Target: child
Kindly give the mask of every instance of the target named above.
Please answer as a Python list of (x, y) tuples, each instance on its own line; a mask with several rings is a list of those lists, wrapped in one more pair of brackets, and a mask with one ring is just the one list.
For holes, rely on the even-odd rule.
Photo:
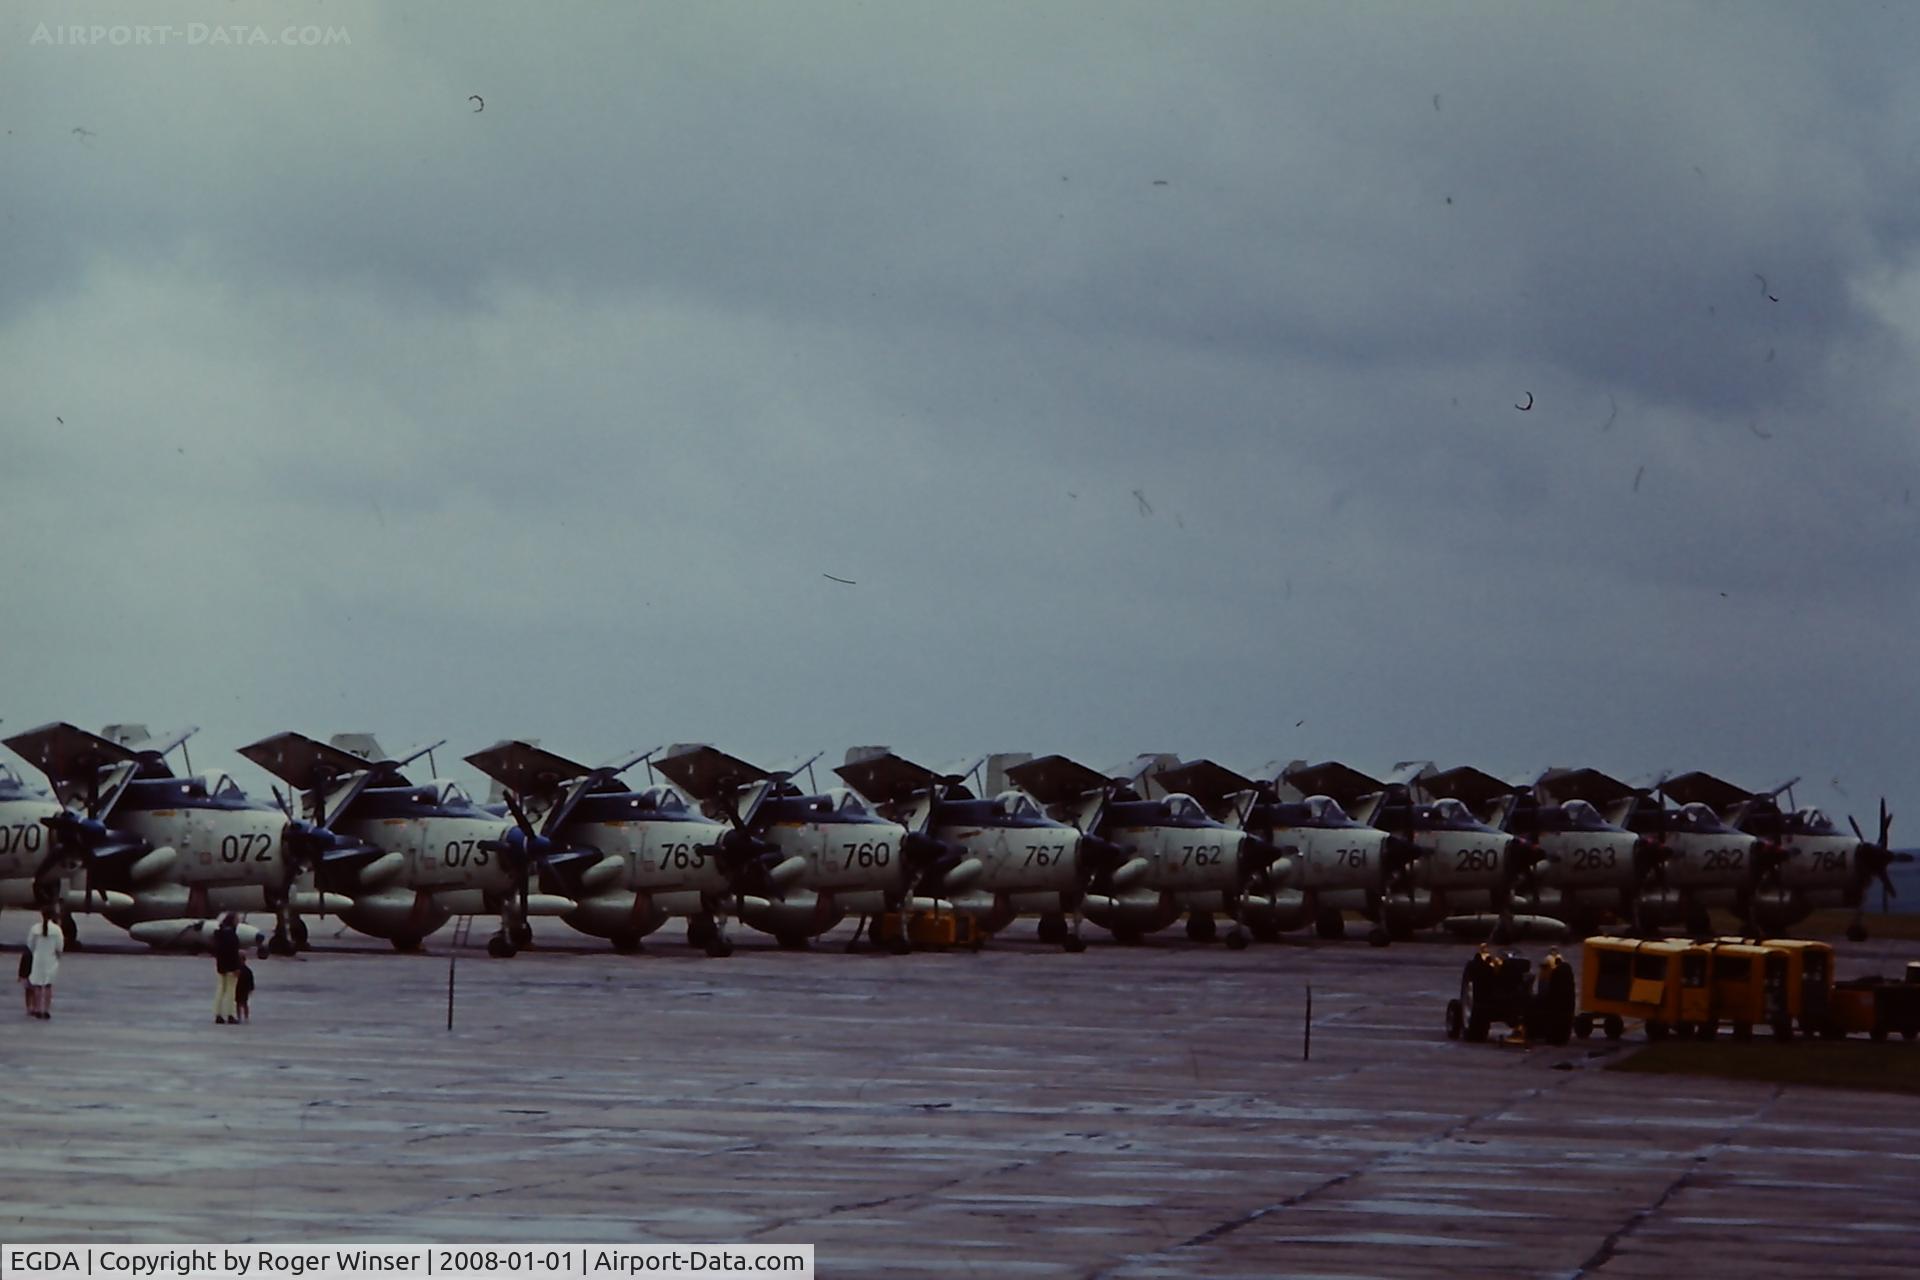
[(249, 1000), (255, 985), (254, 973), (243, 958), (238, 971), (235, 992), (235, 1010), (238, 1022), (250, 1022)]

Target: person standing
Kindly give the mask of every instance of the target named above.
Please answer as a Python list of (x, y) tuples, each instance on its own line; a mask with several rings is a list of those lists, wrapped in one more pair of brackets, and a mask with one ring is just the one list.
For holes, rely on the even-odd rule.
[(26, 941), (30, 962), (27, 978), (27, 1009), (30, 1016), (49, 1021), (53, 984), (65, 943), (64, 934), (55, 920), (51, 908), (42, 906), (39, 921), (29, 929)]
[(223, 918), (213, 937), (213, 950), (216, 967), (216, 991), (214, 1003), (215, 1023), (220, 1024), (238, 1024), (236, 1001), (239, 972), (243, 964), (241, 945), (237, 933), (238, 913), (228, 912)]

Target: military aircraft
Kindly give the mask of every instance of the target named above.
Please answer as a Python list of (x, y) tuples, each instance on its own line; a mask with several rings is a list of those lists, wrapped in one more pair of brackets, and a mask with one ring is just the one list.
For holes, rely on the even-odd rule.
[[(1406, 893), (1405, 872), (1423, 852), (1404, 838), (1354, 820), (1329, 794), (1301, 795), (1283, 780), (1286, 766), (1271, 763), (1254, 778), (1244, 776), (1204, 758), (1161, 769), (1155, 775), (1160, 786), (1198, 798), (1214, 818), (1230, 824), (1240, 823), (1281, 855), (1269, 872), (1254, 877), (1240, 897), (1240, 915), (1256, 939), (1271, 942), (1281, 933), (1311, 925), (1323, 940), (1345, 937), (1344, 912), (1351, 910), (1374, 920), (1383, 920), (1382, 899), (1397, 889)], [(1380, 947), (1391, 941), (1387, 929), (1377, 923), (1369, 934), (1369, 942)]]
[(541, 861), (542, 886), (576, 901), (563, 920), (578, 931), (609, 940), (617, 951), (631, 951), (672, 916), (688, 918), (690, 935), (714, 958), (731, 954), (725, 923), (735, 891), (718, 851), (732, 827), (695, 809), (673, 786), (659, 783), (634, 792), (619, 776), (654, 753), (637, 753), (591, 768), (524, 741), (508, 739), (465, 758), (500, 785), (516, 819), (516, 831), (509, 834)]
[[(1894, 862), (1911, 861), (1912, 855), (1893, 852), (1888, 845), (1892, 815), (1881, 800), (1877, 838), (1870, 842), (1849, 814), (1850, 837), (1821, 810), (1813, 807), (1795, 808), (1790, 794), (1797, 778), (1766, 792), (1749, 792), (1706, 772), (1694, 771), (1663, 780), (1660, 791), (1668, 798), (1680, 803), (1697, 802), (1710, 806), (1731, 827), (1782, 849), (1757, 877), (1752, 889), (1750, 916), (1759, 933), (1788, 928), (1819, 908), (1850, 908), (1854, 913), (1846, 932), (1852, 941), (1867, 939), (1864, 915), (1867, 891), (1877, 879), (1889, 896), (1898, 896), (1888, 870)], [(1777, 800), (1784, 793), (1790, 797), (1784, 809)]]
[(1401, 869), (1377, 900), (1378, 924), (1394, 937), (1406, 936), (1416, 928), (1442, 926), (1459, 931), (1490, 930), (1493, 941), (1504, 941), (1520, 926), (1560, 931), (1560, 921), (1520, 919), (1513, 912), (1514, 892), (1543, 854), (1531, 841), (1490, 828), (1457, 798), (1428, 794), (1422, 782), (1438, 773), (1427, 761), (1397, 764), (1390, 779), (1376, 779), (1338, 761), (1312, 765), (1296, 762), (1282, 771), (1282, 779), (1299, 794), (1319, 793), (1331, 796), (1362, 821), (1395, 834), (1420, 853), (1403, 859)]
[[(46, 904), (56, 908), (70, 948), (80, 944), (71, 913), (85, 909), (85, 891), (65, 885), (71, 861), (49, 824), (65, 810), (44, 791), (29, 787), (12, 769), (0, 763), (0, 909), (36, 909)], [(125, 894), (113, 894), (104, 904), (123, 910), (132, 904)]]
[(1240, 826), (1217, 821), (1194, 796), (1172, 791), (1146, 798), (1152, 774), (1178, 760), (1170, 755), (1144, 755), (1111, 774), (1104, 774), (1061, 755), (1049, 755), (1004, 767), (1006, 779), (1041, 803), (1051, 815), (1115, 847), (1110, 868), (1092, 876), (1079, 904), (1079, 912), (1123, 943), (1137, 943), (1144, 934), (1165, 928), (1186, 913), (1188, 938), (1207, 942), (1218, 936), (1216, 916), (1225, 915), (1234, 923), (1223, 939), (1231, 949), (1245, 948), (1250, 936), (1239, 914), (1242, 894), (1274, 865), (1278, 852)]
[[(225, 912), (272, 912), (277, 920), (271, 944), (285, 954), (294, 948), (286, 903), (292, 872), (279, 840), (280, 823), (274, 807), (248, 798), (228, 775), (176, 775), (166, 760), (195, 730), (154, 737), (140, 725), (109, 725), (100, 736), (59, 721), (7, 738), (6, 745), (47, 775), (62, 808), (41, 820), (54, 846), (85, 868), (81, 907), (101, 914), (137, 939), (155, 947), (205, 946), (211, 937), (211, 920)], [(250, 925), (242, 925), (242, 943), (264, 943), (266, 936)]]
[[(794, 781), (815, 757), (783, 770), (767, 771), (706, 744), (676, 744), (646, 762), (728, 826), (711, 849), (730, 887), (739, 920), (775, 937), (783, 948), (800, 949), (851, 913), (873, 916), (897, 902), (912, 868), (907, 828), (874, 814), (856, 793), (843, 787), (812, 795)], [(689, 940), (701, 946), (707, 938), (691, 918)]]
[(397, 951), (410, 951), (455, 915), (498, 915), (501, 926), (487, 943), (489, 955), (505, 959), (532, 942), (531, 915), (562, 916), (576, 907), (572, 899), (530, 889), (539, 856), (507, 835), (516, 824), (475, 804), (456, 783), (437, 779), (415, 784), (405, 770), (433, 748), (391, 758), (366, 735), (339, 735), (330, 744), (290, 731), (239, 748), (239, 753), (289, 784), (301, 795), (304, 818), (285, 806), (283, 840), (312, 874), (312, 887), (292, 894), (294, 908), (306, 913), (335, 914), (356, 931), (389, 940)]
[(1425, 776), (1418, 782), (1425, 794), (1460, 799), (1491, 827), (1526, 839), (1541, 850), (1542, 858), (1507, 887), (1508, 900), (1523, 912), (1565, 922), (1576, 937), (1591, 935), (1603, 913), (1630, 921), (1641, 890), (1658, 887), (1667, 852), (1656, 837), (1634, 833), (1607, 821), (1589, 800), (1573, 798), (1556, 803), (1543, 801), (1535, 785), (1510, 783), (1470, 766), (1461, 766)]
[[(940, 774), (882, 747), (852, 749), (835, 772), (885, 816), (901, 823), (917, 841), (909, 845), (909, 871), (893, 906), (952, 911), (973, 916), (983, 933), (997, 933), (1020, 914), (1069, 919), (1067, 930), (1052, 939), (1070, 953), (1084, 950), (1076, 909), (1090, 886), (1116, 865), (1117, 848), (1049, 816), (1034, 798), (1015, 788), (990, 797), (975, 796), (985, 759), (953, 772)], [(916, 847), (929, 855), (914, 860)], [(905, 944), (896, 936), (895, 949)]]
[(1554, 768), (1543, 773), (1534, 786), (1542, 802), (1551, 804), (1579, 798), (1592, 804), (1606, 821), (1653, 840), (1666, 851), (1657, 872), (1637, 889), (1634, 901), (1635, 928), (1646, 930), (1677, 922), (1693, 936), (1711, 936), (1710, 907), (1733, 911), (1750, 920), (1758, 889), (1784, 854), (1778, 845), (1731, 828), (1704, 802), (1690, 801), (1670, 809), (1660, 795), (1660, 784), (1639, 788), (1591, 768)]

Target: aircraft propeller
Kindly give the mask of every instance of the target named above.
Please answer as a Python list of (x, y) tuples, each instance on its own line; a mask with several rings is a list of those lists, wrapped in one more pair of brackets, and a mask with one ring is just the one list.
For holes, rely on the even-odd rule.
[(1889, 846), (1892, 816), (1883, 797), (1879, 802), (1879, 824), (1876, 841), (1868, 842), (1856, 820), (1849, 814), (1848, 821), (1860, 843), (1856, 856), (1854, 896), (1863, 900), (1868, 884), (1877, 877), (1888, 897), (1898, 897), (1889, 869), (1894, 862), (1911, 862), (1914, 855), (1893, 852)]

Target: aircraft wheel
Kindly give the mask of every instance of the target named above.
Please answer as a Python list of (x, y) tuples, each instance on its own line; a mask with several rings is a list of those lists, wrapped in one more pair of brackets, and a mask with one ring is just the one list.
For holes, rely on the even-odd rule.
[[(1085, 952), (1087, 944), (1085, 939), (1077, 935), (1068, 935), (1060, 944), (1065, 952), (1071, 954), (1079, 954)], [(1911, 1032), (1908, 1038), (1912, 1038)]]
[(1845, 935), (1849, 941), (1857, 943), (1867, 941), (1869, 934), (1863, 923), (1855, 922), (1847, 927)]
[(782, 949), (793, 951), (802, 951), (810, 949), (811, 940), (806, 934), (790, 933), (775, 934), (778, 946)]
[(81, 950), (82, 944), (78, 935), (77, 924), (72, 917), (63, 912), (59, 923), (63, 934), (66, 950)]
[(903, 931), (888, 940), (887, 949), (890, 954), (898, 956), (911, 954), (912, 948), (910, 940)]
[(1591, 1014), (1581, 1013), (1574, 1018), (1573, 1025), (1574, 1034), (1581, 1040), (1590, 1040), (1594, 1030), (1594, 1019)]
[(267, 949), (273, 954), (284, 956), (290, 956), (294, 954), (297, 948), (293, 940), (287, 933), (275, 932), (268, 940)]
[(510, 938), (502, 934), (495, 934), (489, 938), (487, 945), (488, 954), (494, 958), (500, 959), (511, 958), (516, 954), (518, 949)]
[(616, 952), (623, 954), (631, 954), (640, 950), (642, 944), (639, 934), (629, 930), (614, 933), (609, 940), (612, 947)]
[(1215, 919), (1210, 913), (1200, 912), (1193, 912), (1189, 914), (1186, 926), (1186, 935), (1191, 942), (1211, 942), (1217, 937), (1217, 929)]
[(1235, 951), (1245, 950), (1249, 944), (1249, 936), (1245, 929), (1235, 928), (1225, 935), (1224, 942), (1228, 949)]
[(1447, 1038), (1451, 1040), (1460, 1040), (1464, 1033), (1464, 1016), (1461, 1003), (1457, 998), (1448, 1001), (1445, 1014), (1445, 1023)]
[(1736, 1021), (1732, 1025), (1732, 1037), (1737, 1042), (1748, 1042), (1753, 1038), (1753, 1026), (1750, 1022)]
[(1043, 914), (1039, 919), (1037, 929), (1038, 941), (1051, 945), (1062, 945), (1069, 934), (1067, 922), (1064, 916), (1059, 914)]
[(406, 953), (416, 952), (420, 949), (422, 941), (421, 937), (417, 935), (397, 935), (390, 939), (391, 945), (397, 952)]
[(1316, 936), (1321, 939), (1330, 941), (1343, 939), (1346, 932), (1344, 914), (1335, 908), (1323, 908), (1315, 914), (1314, 927)]
[(708, 917), (701, 914), (688, 917), (687, 930), (687, 941), (690, 946), (699, 947), (705, 946), (717, 931), (713, 921)]
[(270, 941), (266, 938), (261, 938), (256, 947), (256, 955), (258, 959), (265, 960), (269, 958), (271, 952)]
[(309, 946), (309, 929), (300, 917), (294, 915), (289, 923), (289, 933), (296, 950), (307, 950)]
[(510, 935), (512, 941), (516, 947), (523, 948), (530, 947), (533, 943), (533, 931), (529, 922), (521, 921), (513, 925)]
[(1603, 1033), (1606, 1039), (1610, 1041), (1619, 1041), (1624, 1033), (1624, 1023), (1619, 1014), (1609, 1014), (1604, 1016)]
[(1385, 926), (1375, 925), (1369, 932), (1367, 939), (1369, 945), (1375, 947), (1385, 947), (1389, 945), (1392, 939), (1391, 933)]
[(705, 945), (705, 954), (710, 958), (725, 958), (731, 955), (733, 951), (733, 946), (730, 940), (720, 935), (716, 931), (715, 935), (708, 940)]

